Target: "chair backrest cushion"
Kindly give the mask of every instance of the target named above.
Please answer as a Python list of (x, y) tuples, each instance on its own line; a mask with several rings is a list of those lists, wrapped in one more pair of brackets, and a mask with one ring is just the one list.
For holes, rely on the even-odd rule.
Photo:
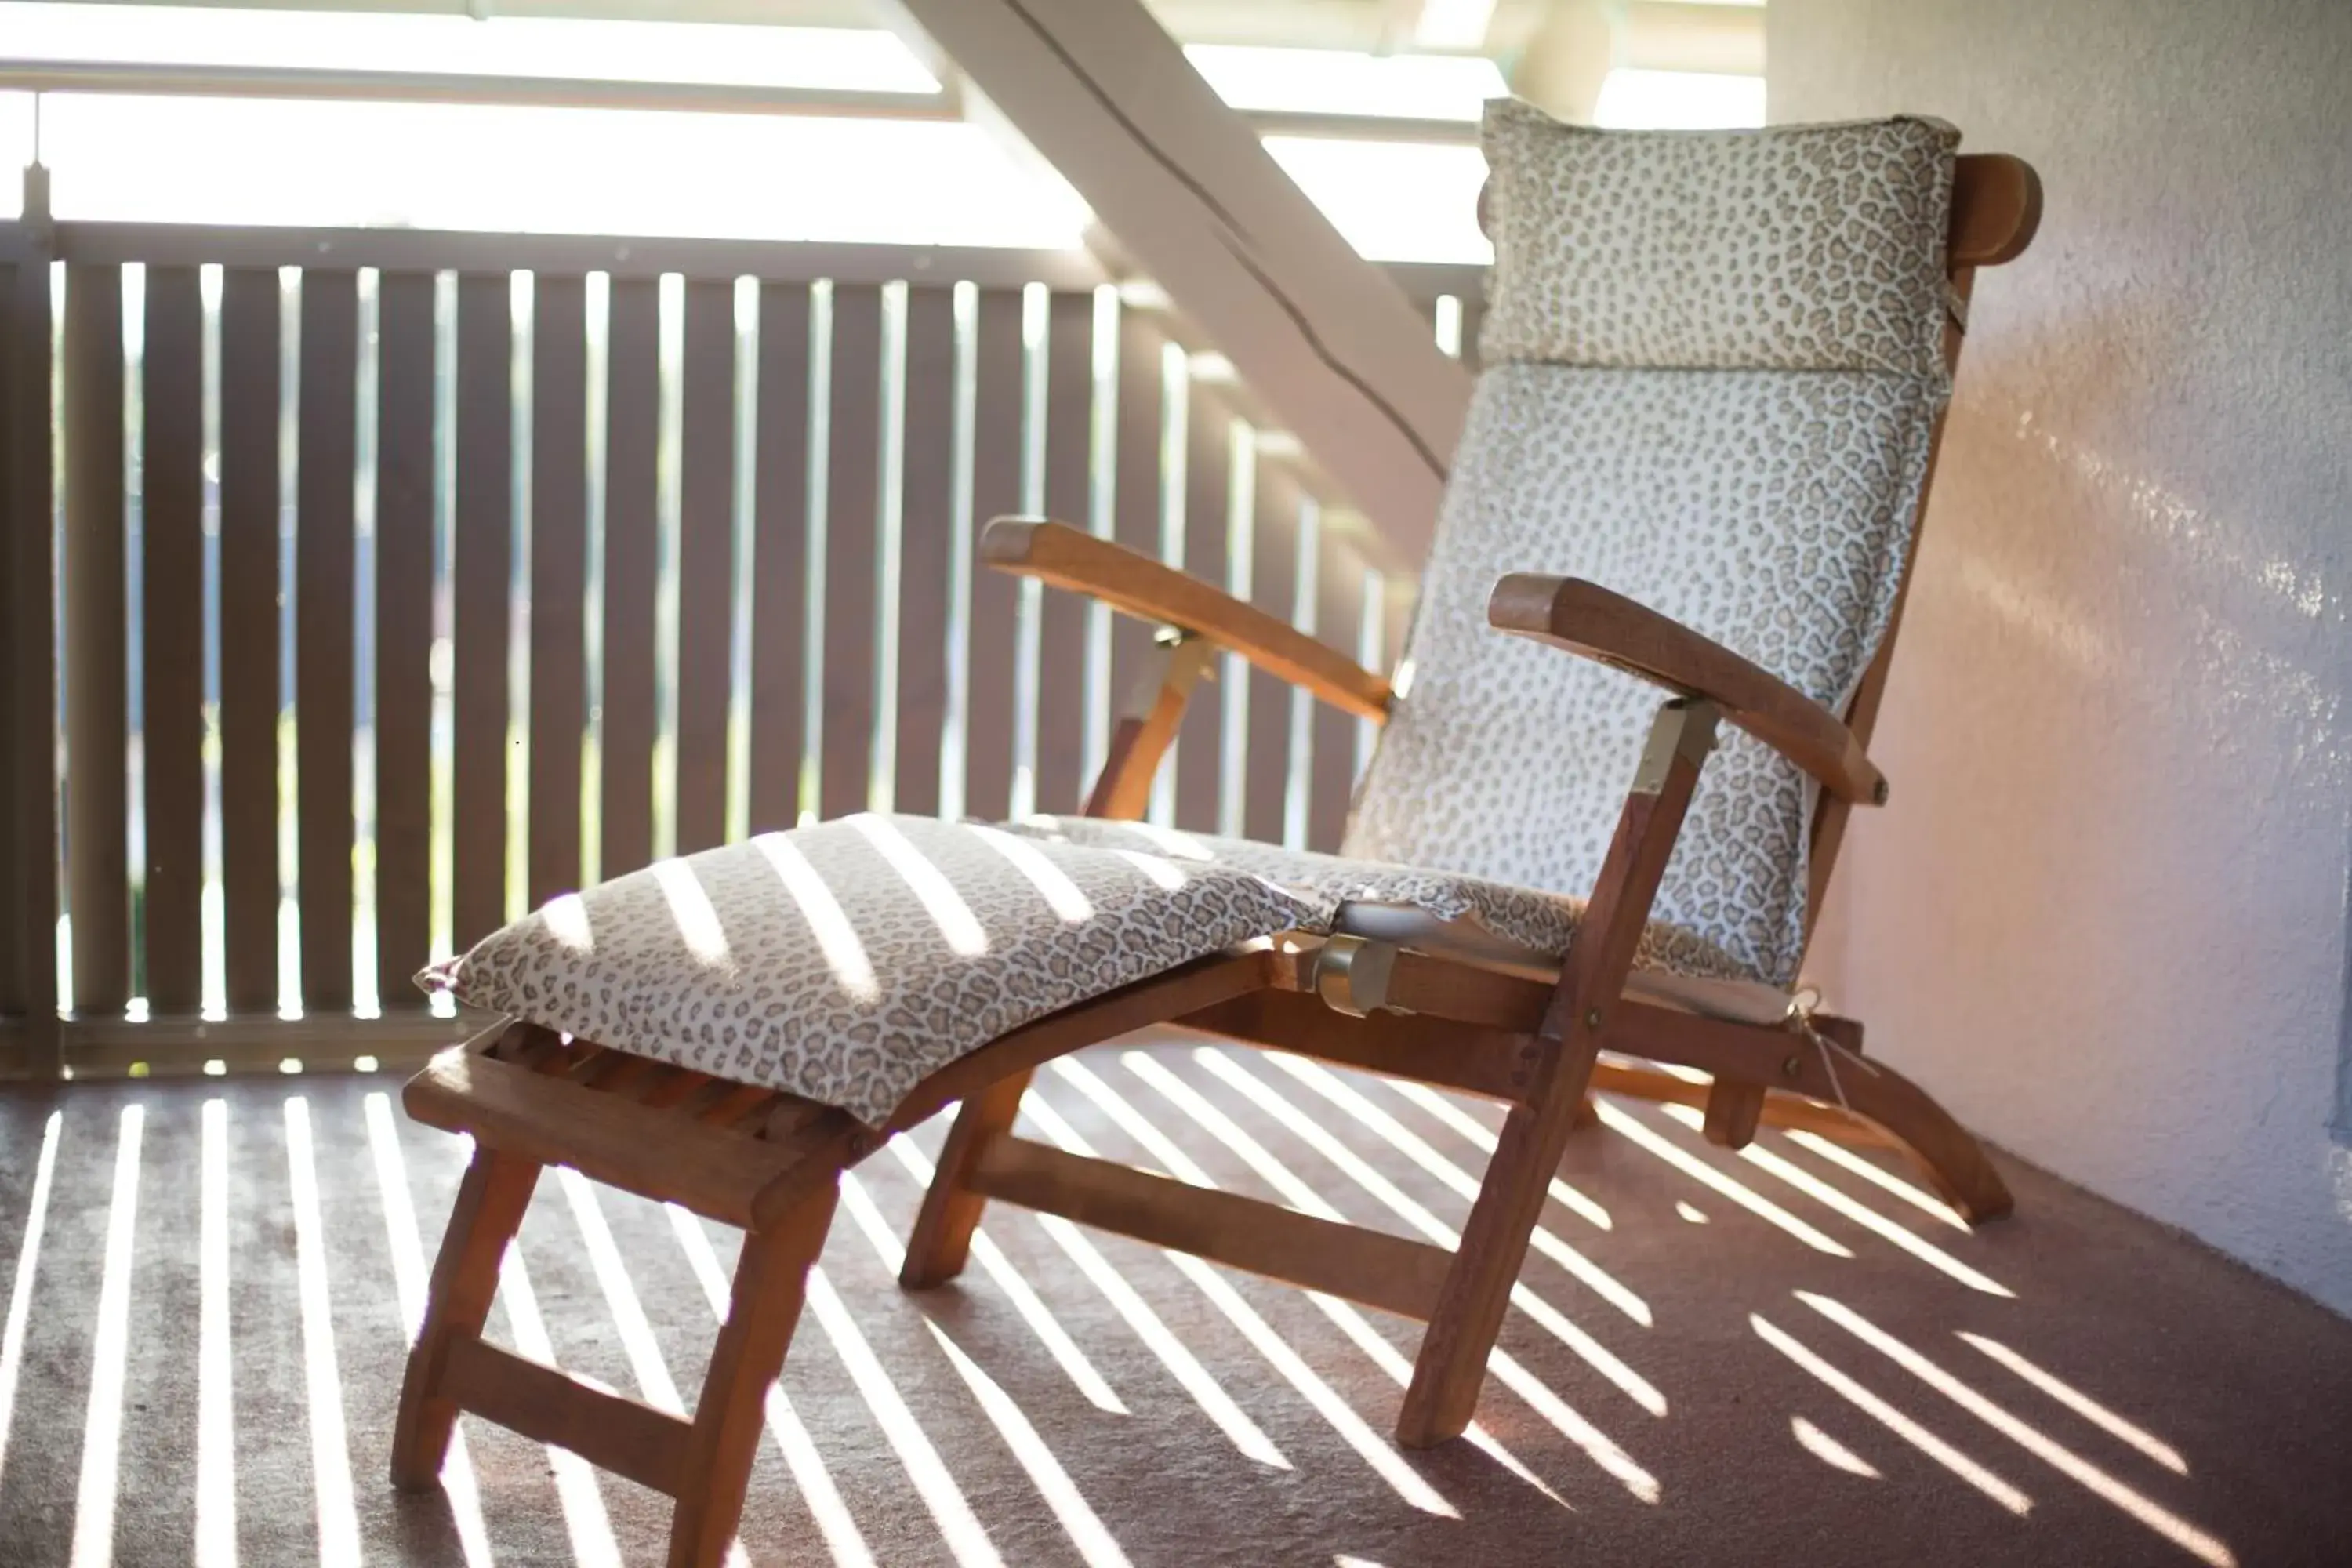
[[(1523, 105), (1496, 103), (1486, 124), (1496, 260), (1481, 346), (1484, 359), (1399, 678), (1401, 696), (1360, 794), (1346, 851), (1581, 895), (1595, 880), (1660, 692), (1634, 678), (1488, 628), (1484, 607), (1496, 578), (1514, 570), (1577, 575), (1631, 596), (1738, 651), (1834, 710), (1843, 710), (1891, 620), (1947, 379), (1941, 351), (1945, 234), (1956, 133), (1920, 119), (1740, 132), (1601, 132), (1559, 125)], [(1710, 940), (1761, 980), (1791, 982), (1804, 945), (1811, 781), (1760, 743), (1734, 730), (1704, 773), (1654, 913)]]

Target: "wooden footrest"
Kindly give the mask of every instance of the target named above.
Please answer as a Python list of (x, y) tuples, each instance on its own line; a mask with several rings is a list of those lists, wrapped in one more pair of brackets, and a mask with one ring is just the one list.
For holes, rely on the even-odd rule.
[(809, 1191), (877, 1147), (878, 1136), (845, 1111), (778, 1091), (734, 1083), (653, 1059), (562, 1037), (534, 1025), (506, 1025), (435, 1059), (403, 1092), (409, 1115), (543, 1164), (569, 1165), (594, 1179), (656, 1200), (678, 1202), (698, 1213), (746, 1229), (767, 1229)]

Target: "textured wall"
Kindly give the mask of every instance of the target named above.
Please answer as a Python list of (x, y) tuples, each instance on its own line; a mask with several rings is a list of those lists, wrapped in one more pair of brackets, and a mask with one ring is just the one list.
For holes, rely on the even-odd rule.
[(2208, 1241), (2352, 1314), (2352, 1152), (2330, 1138), (2346, 1003), (2347, 799), (2347, 545), (2352, 509), (2352, 5), (2094, 0), (1770, 0), (1771, 118), (1811, 121), (1912, 109), (1949, 118), (1975, 148), (2019, 153), (2042, 170), (2049, 205), (2039, 244), (2017, 265), (1983, 276), (1886, 713), (1874, 749), (1894, 781), (1891, 810), (1858, 819), (1812, 967), (1886, 1057), (1922, 1076), (1971, 1124), (2023, 1156)]

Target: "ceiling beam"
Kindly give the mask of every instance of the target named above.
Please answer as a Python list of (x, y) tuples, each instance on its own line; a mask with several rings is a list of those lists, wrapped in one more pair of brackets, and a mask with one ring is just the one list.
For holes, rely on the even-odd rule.
[(1087, 202), (1116, 244), (1234, 363), (1245, 383), (1380, 534), (1391, 564), (1417, 566), (1425, 554), (1470, 390), (1467, 371), (1436, 348), (1430, 327), (1390, 279), (1357, 254), (1265, 153), (1250, 123), (1219, 100), (1139, 0), (898, 0), (961, 72), (967, 103), (983, 121), (995, 116), (1058, 170)]

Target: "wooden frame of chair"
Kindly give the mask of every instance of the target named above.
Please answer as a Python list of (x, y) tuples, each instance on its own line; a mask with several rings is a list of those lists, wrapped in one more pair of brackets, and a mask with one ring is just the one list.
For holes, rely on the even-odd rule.
[[(1980, 1148), (1927, 1094), (1881, 1063), (1838, 1072), (1835, 1056), (1859, 1057), (1860, 1026), (1824, 1016), (1801, 1027), (1722, 1021), (1627, 997), (1633, 952), (1718, 721), (1736, 724), (1781, 751), (1824, 786), (1811, 837), (1816, 908), (1853, 805), (1884, 803), (1887, 785), (1866, 754), (1895, 638), (1892, 629), (1843, 718), (1696, 632), (1587, 583), (1514, 574), (1496, 586), (1490, 624), (1628, 669), (1668, 689), (1573, 943), (1553, 983), (1358, 939), (1294, 934), (1188, 964), (1017, 1029), (924, 1079), (878, 1129), (827, 1107), (512, 1023), (437, 1058), (404, 1092), (413, 1117), (475, 1138), (403, 1389), (391, 1468), (397, 1486), (434, 1485), (461, 1408), (583, 1457), (677, 1499), (668, 1560), (674, 1568), (720, 1563), (740, 1519), (768, 1385), (780, 1371), (843, 1172), (898, 1131), (961, 1101), (911, 1237), (901, 1278), (910, 1289), (937, 1286), (959, 1273), (986, 1202), (1013, 1203), (1424, 1321), (1428, 1325), (1395, 1431), (1406, 1447), (1430, 1446), (1464, 1431), (1552, 1174), (1595, 1087), (1701, 1105), (1707, 1139), (1737, 1149), (1769, 1121), (1900, 1149), (1960, 1215), (1981, 1221), (2008, 1212), (2011, 1195)], [(1486, 1097), (1508, 1110), (1458, 1250), (1343, 1225), (1021, 1140), (1012, 1129), (1032, 1074), (1052, 1058), (1150, 1025), (1171, 1025)], [(552, 1163), (745, 1229), (730, 1306), (691, 1419), (602, 1391), (481, 1339), (499, 1263), (544, 1165)], [(1057, 523), (1000, 519), (982, 544), (989, 565), (1080, 591), (1166, 626), (1157, 662), (1120, 721), (1089, 814), (1136, 817), (1209, 652), (1227, 649), (1360, 717), (1385, 715), (1388, 684), (1289, 625), (1148, 558)], [(2040, 184), (2023, 162), (1997, 154), (1959, 159), (1948, 251), (1954, 295), (1964, 303), (1976, 270), (2020, 255), (2039, 224)], [(1640, 1060), (1702, 1070), (1706, 1083), (1633, 1064)], [(1961, 331), (1947, 331), (1947, 363), (1957, 363)]]

